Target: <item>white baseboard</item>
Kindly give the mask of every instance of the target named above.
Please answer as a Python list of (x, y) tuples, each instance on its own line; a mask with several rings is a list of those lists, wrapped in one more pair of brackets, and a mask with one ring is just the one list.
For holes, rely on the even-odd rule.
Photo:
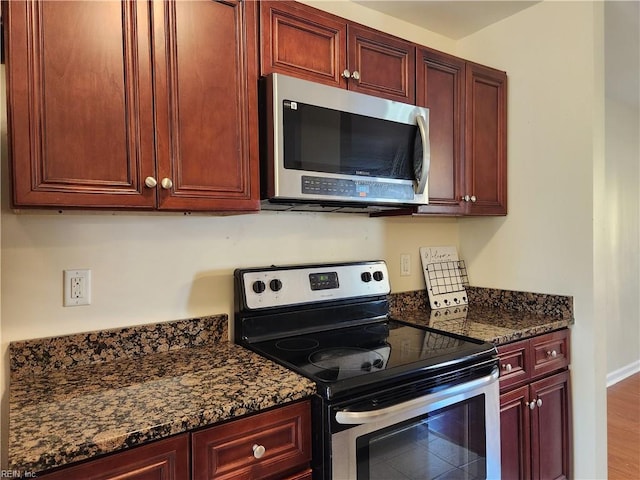
[(607, 374), (607, 388), (615, 384), (636, 373), (640, 372), (640, 360), (638, 360), (626, 366)]

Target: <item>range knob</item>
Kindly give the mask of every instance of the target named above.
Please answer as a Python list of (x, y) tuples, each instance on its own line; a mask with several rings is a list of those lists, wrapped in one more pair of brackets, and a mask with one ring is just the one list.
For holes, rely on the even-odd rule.
[(260, 280), (258, 280), (253, 282), (252, 287), (253, 291), (258, 294), (262, 293), (265, 291), (266, 287), (265, 283)]
[(282, 282), (278, 279), (272, 279), (269, 284), (271, 290), (275, 292), (281, 290), (282, 286)]
[(377, 281), (382, 281), (384, 277), (384, 276), (382, 271), (375, 271), (373, 274), (373, 278)]
[(368, 272), (364, 272), (361, 274), (361, 278), (363, 282), (367, 283), (371, 281), (372, 277), (371, 273), (367, 271)]

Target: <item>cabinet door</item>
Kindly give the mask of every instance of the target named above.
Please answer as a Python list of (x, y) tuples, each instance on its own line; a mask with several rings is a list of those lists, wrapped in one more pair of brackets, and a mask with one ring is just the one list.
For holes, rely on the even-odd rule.
[(565, 371), (532, 383), (530, 386), (531, 400), (537, 402), (537, 406), (532, 412), (532, 479), (564, 479), (571, 478), (571, 429), (569, 371)]
[(84, 2), (12, 1), (3, 3), (3, 17), (7, 31), (7, 79), (9, 136), (14, 206), (125, 207), (152, 208), (155, 204), (155, 192), (144, 187), (145, 176), (155, 171), (153, 144), (153, 115), (148, 6), (146, 2), (126, 1)]
[(415, 46), (408, 42), (359, 25), (348, 24), (348, 68), (352, 75), (348, 82), (348, 89), (359, 92), (411, 104), (415, 104)]
[(507, 178), (506, 157), (507, 151), (506, 122), (507, 80), (506, 73), (472, 63), (467, 63), (466, 72), (465, 156), (465, 194), (471, 199), (466, 202), (468, 215), (505, 215), (507, 211)]
[(346, 88), (346, 81), (341, 75), (346, 66), (346, 21), (302, 4), (288, 1), (260, 1), (260, 12), (261, 76), (276, 72), (332, 86)]
[(50, 474), (39, 474), (37, 478), (43, 478), (47, 480), (183, 480), (189, 478), (189, 445), (188, 434), (183, 434), (178, 436), (128, 450), (72, 467), (66, 468)]
[(500, 395), (501, 449), (501, 473), (503, 479), (514, 479), (527, 480), (531, 478), (530, 465), (530, 428), (529, 387), (527, 385)]
[(257, 210), (259, 206), (257, 131), (257, 75), (255, 2), (225, 1), (173, 1), (154, 1), (154, 47), (158, 180), (158, 208), (170, 210)]
[(464, 170), (463, 153), (463, 135), (462, 122), (464, 114), (465, 96), (465, 61), (461, 59), (427, 49), (418, 49), (416, 73), (416, 105), (429, 108), (429, 129), (431, 148), (431, 162), (429, 178), (429, 205), (420, 207), (420, 213), (433, 213), (457, 215), (464, 211), (464, 206), (461, 202)]

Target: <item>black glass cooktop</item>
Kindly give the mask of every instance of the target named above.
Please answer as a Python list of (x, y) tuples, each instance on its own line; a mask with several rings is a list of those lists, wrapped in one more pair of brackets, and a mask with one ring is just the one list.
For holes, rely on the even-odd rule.
[(259, 353), (316, 381), (321, 394), (329, 398), (347, 391), (351, 394), (360, 387), (370, 387), (378, 382), (403, 379), (446, 369), (454, 369), (458, 366), (494, 356), (496, 348), (491, 344), (426, 328), (422, 328), (394, 320), (387, 319), (379, 322), (257, 342), (247, 345)]

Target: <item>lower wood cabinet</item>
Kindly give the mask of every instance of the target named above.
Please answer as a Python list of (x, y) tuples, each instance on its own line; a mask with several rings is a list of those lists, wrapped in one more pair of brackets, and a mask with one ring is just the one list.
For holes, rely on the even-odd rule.
[(48, 474), (39, 474), (37, 478), (44, 478), (48, 480), (183, 480), (189, 478), (189, 434), (185, 433), (177, 436), (155, 442), (81, 464), (62, 469)]
[(190, 478), (196, 480), (210, 479), (259, 480), (311, 480), (311, 417), (310, 402), (306, 400), (235, 420), (191, 433), (186, 433), (61, 469), (51, 473), (42, 473), (37, 476), (49, 480), (186, 480)]
[(498, 347), (502, 372), (500, 384), (502, 479), (560, 479), (571, 478), (572, 455), (569, 356), (569, 330), (563, 330)]
[(192, 479), (199, 480), (220, 479), (251, 480), (283, 478), (298, 479), (310, 478), (309, 466), (311, 458), (311, 422), (309, 401), (293, 404), (256, 415), (196, 432), (192, 434)]

